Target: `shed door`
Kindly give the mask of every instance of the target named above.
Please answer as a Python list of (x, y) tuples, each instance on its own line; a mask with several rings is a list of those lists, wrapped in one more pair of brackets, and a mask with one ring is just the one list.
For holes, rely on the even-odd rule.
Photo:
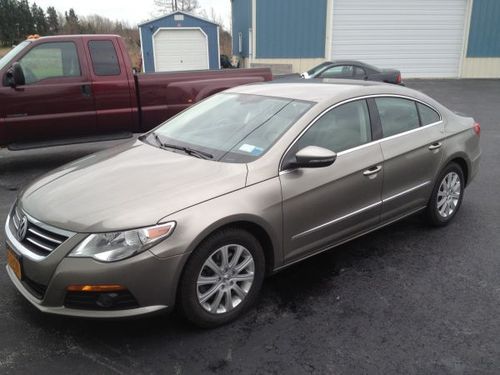
[(401, 70), (403, 77), (458, 77), (462, 51), (466, 12), (466, 0), (421, 0), (417, 1), (401, 0), (334, 0), (333, 5), (332, 59), (354, 59), (363, 61), (382, 68), (393, 68)]
[(155, 61), (155, 71), (173, 71), (192, 70), (209, 69), (208, 50), (208, 43), (207, 36), (199, 29), (173, 28), (175, 29), (161, 29), (155, 33), (153, 38)]

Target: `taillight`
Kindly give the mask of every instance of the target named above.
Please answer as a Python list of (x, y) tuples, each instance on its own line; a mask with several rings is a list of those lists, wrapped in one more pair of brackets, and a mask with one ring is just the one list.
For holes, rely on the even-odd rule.
[(475, 122), (473, 126), (473, 129), (476, 134), (477, 135), (479, 136), (480, 135), (481, 127), (479, 122)]
[(399, 73), (396, 79), (396, 83), (399, 84), (401, 83), (401, 74)]

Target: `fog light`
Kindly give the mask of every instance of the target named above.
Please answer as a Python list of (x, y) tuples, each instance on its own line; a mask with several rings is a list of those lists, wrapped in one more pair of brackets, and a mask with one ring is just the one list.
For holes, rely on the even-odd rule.
[(96, 305), (102, 308), (110, 308), (114, 305), (116, 298), (117, 300), (118, 294), (116, 293), (103, 293), (98, 296), (98, 297), (96, 301)]

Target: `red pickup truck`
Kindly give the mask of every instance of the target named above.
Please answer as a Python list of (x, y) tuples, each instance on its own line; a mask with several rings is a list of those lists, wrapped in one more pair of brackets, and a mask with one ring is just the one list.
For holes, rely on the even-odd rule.
[(151, 129), (192, 104), (215, 93), (234, 86), (255, 82), (272, 80), (270, 69), (236, 69), (220, 71), (197, 71), (139, 74), (134, 73), (123, 39), (115, 35), (78, 35), (46, 37), (24, 40), (0, 60), (0, 75), (2, 82), (0, 89), (0, 147), (7, 146), (12, 149), (22, 149), (74, 143), (122, 138)]

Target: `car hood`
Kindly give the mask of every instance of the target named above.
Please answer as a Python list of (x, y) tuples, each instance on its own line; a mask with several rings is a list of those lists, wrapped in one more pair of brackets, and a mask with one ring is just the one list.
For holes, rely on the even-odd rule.
[(105, 232), (153, 225), (166, 216), (175, 212), (241, 188), (245, 186), (247, 171), (246, 164), (232, 164), (200, 159), (194, 157), (157, 148), (139, 141), (135, 141), (85, 157), (62, 167), (40, 178), (22, 192), (18, 203), (20, 208), (36, 219), (56, 227), (76, 232)]

